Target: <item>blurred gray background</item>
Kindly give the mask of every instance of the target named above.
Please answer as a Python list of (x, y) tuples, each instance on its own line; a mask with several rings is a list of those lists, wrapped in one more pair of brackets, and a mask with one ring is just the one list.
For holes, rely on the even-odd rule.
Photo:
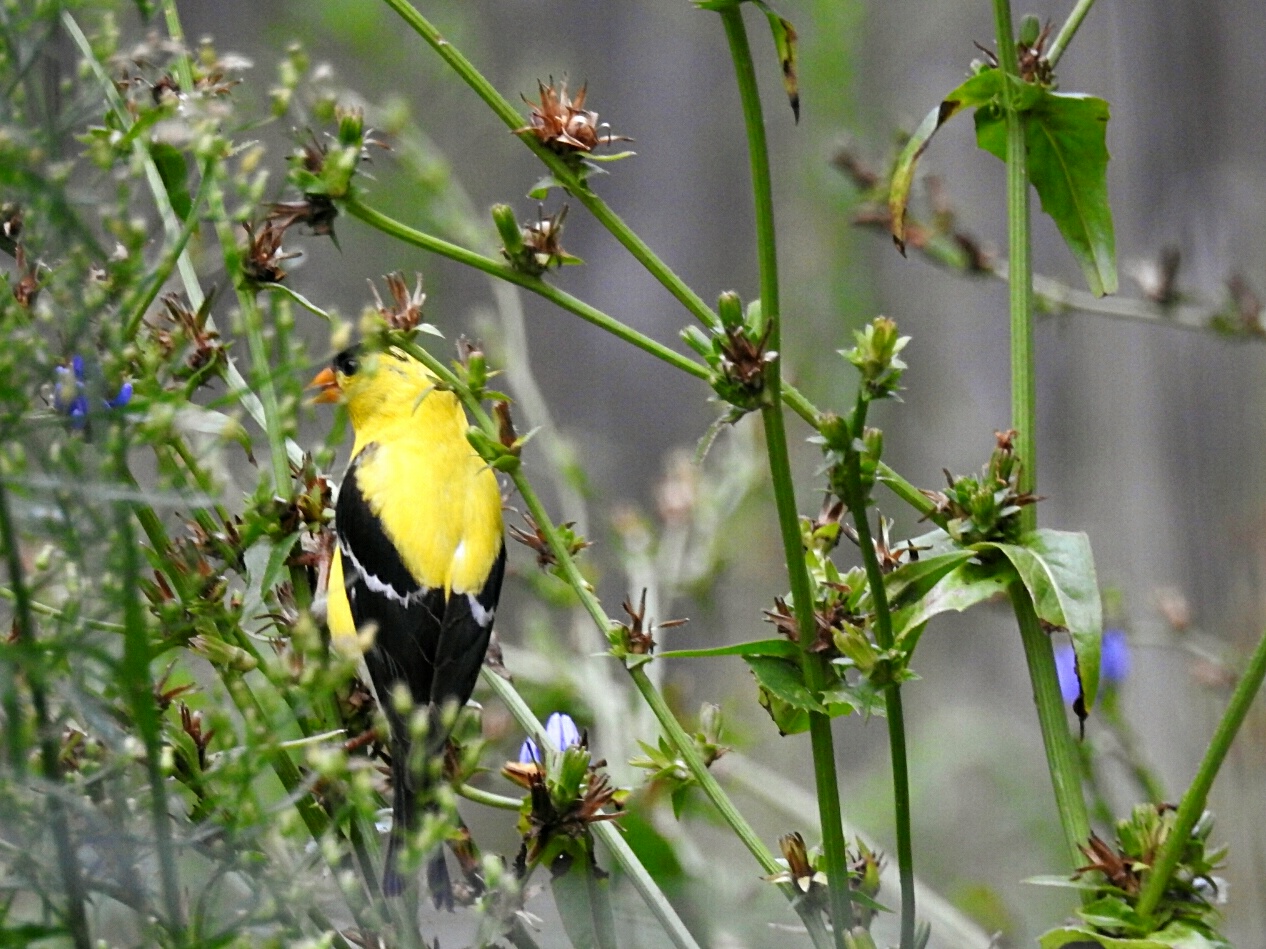
[[(1101, 584), (1121, 590), (1134, 652), (1124, 704), (1173, 800), (1192, 775), (1227, 692), (1194, 682), (1192, 644), (1235, 665), (1261, 630), (1263, 457), (1262, 345), (1195, 331), (1068, 312), (1038, 326), (1041, 523), (1091, 534)], [(904, 404), (882, 406), (888, 461), (919, 486), (940, 487), (942, 468), (964, 474), (982, 465), (1009, 415), (1006, 287), (900, 257), (883, 235), (849, 227), (857, 190), (830, 162), (844, 144), (882, 170), (895, 139), (964, 78), (976, 42), (992, 46), (993, 21), (986, 1), (886, 3), (783, 0), (801, 38), (802, 122), (793, 126), (763, 19), (750, 16), (774, 158), (786, 316), (786, 371), (820, 407), (850, 407), (855, 374), (833, 351), (850, 344), (852, 328), (882, 312), (912, 336)], [(730, 63), (718, 20), (683, 0), (600, 2), (596, 0), (448, 0), (419, 5), (509, 98), (534, 97), (538, 79), (567, 76), (616, 132), (632, 136), (637, 156), (614, 165), (596, 188), (706, 300), (731, 287), (750, 300), (757, 286), (745, 147)], [(1110, 183), (1124, 296), (1139, 296), (1128, 267), (1172, 245), (1182, 252), (1181, 289), (1196, 302), (1219, 303), (1232, 270), (1264, 290), (1266, 62), (1260, 54), (1266, 7), (1246, 0), (1201, 4), (1106, 0), (1096, 6), (1059, 68), (1061, 88), (1098, 94), (1112, 103)], [(934, 887), (1022, 939), (1057, 921), (1069, 901), (1018, 881), (1059, 867), (1062, 853), (1018, 636), (1004, 611), (988, 608), (933, 624), (914, 663), (922, 679), (905, 689), (913, 752), (917, 871)], [(249, 82), (265, 89), (284, 44), (295, 36), (371, 102), (402, 96), (481, 211), (502, 200), (530, 218), (536, 206), (523, 195), (542, 173), (530, 155), (381, 3), (340, 0), (182, 2), (186, 31), (255, 60)], [(612, 554), (609, 514), (626, 504), (650, 511), (668, 453), (693, 446), (715, 415), (703, 387), (533, 297), (524, 297), (531, 363), (560, 431), (577, 449), (593, 485), (593, 558), (606, 567), (601, 591), (612, 612), (627, 588)], [(338, 223), (342, 251), (314, 239), (291, 271), (299, 292), (354, 317), (367, 302), (365, 279), (396, 269), (424, 271), (430, 316), (453, 338), (493, 305), (487, 282), (451, 264), (400, 248), (348, 220)], [(1218, 838), (1231, 841), (1229, 933), (1243, 947), (1261, 945), (1266, 926), (1266, 860), (1261, 825), (1265, 729), (1260, 714), (1249, 723), (1213, 795)], [(673, 643), (710, 644), (768, 635), (759, 614), (786, 585), (769, 505), (751, 504), (728, 536), (735, 562), (709, 605), (664, 602), (660, 616), (694, 616)], [(581, 208), (572, 208), (563, 244), (586, 263), (553, 276), (555, 283), (670, 345), (689, 318)], [(749, 677), (737, 664), (669, 669), (686, 707), (721, 700), (752, 756), (811, 786), (807, 739), (779, 739), (756, 705)], [(966, 117), (941, 132), (924, 161), (943, 180), (965, 227), (1004, 253), (1003, 165), (976, 149)], [(886, 739), (882, 723), (840, 720), (836, 728), (847, 815), (891, 848)], [(1036, 270), (1080, 287), (1079, 270), (1035, 202)], [(389, 156), (374, 157), (384, 206), (410, 221), (408, 186)], [(1156, 589), (1171, 586), (1188, 599), (1194, 629), (1178, 637), (1157, 611)], [(802, 512), (818, 508), (817, 449), (797, 445)], [(925, 530), (881, 492), (900, 537)], [(1016, 7), (1062, 23), (1071, 1)], [(767, 840), (789, 827), (751, 807)], [(1114, 779), (1115, 807), (1124, 814), (1134, 793)]]

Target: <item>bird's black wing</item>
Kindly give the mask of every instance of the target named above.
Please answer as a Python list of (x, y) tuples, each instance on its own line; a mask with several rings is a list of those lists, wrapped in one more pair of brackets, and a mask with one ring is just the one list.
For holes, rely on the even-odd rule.
[(444, 613), (435, 653), (435, 669), (431, 695), (432, 701), (438, 708), (452, 701), (460, 707), (470, 698), (476, 684), (489, 642), (505, 569), (506, 551), (502, 543), (486, 581), (479, 593), (467, 594), (454, 592), (449, 598)]
[(431, 700), (437, 646), (445, 616), (445, 598), (443, 589), (426, 589), (413, 577), (360, 490), (356, 476), (359, 463), (375, 450), (371, 443), (354, 459), (340, 488), (335, 523), (343, 564), (345, 585), (352, 617), (359, 629), (371, 623), (376, 627), (373, 644), (366, 654), (366, 663), (383, 709), (392, 727), (393, 737), (407, 739), (407, 724), (395, 711), (390, 695), (398, 683), (404, 682), (416, 707), (426, 707)]

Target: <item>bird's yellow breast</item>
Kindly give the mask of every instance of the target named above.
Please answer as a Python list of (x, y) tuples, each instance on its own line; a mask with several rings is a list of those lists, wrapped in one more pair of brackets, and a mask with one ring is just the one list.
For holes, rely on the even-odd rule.
[(440, 433), (421, 430), (376, 442), (355, 465), (358, 487), (412, 576), (424, 587), (445, 589), (446, 593), (478, 593), (486, 581), (502, 545), (501, 497), (495, 476), (466, 440), (464, 415), (458, 426), (443, 437), (429, 437)]

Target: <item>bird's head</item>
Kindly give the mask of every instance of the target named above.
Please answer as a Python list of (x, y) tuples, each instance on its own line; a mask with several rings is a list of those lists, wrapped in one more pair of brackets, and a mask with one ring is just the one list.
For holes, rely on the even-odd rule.
[(346, 405), (353, 428), (361, 431), (371, 422), (382, 425), (396, 418), (404, 419), (414, 415), (424, 398), (433, 392), (437, 380), (420, 362), (400, 350), (371, 351), (358, 346), (344, 350), (335, 356), (331, 364), (316, 376), (308, 386), (319, 390), (315, 402), (341, 402)]

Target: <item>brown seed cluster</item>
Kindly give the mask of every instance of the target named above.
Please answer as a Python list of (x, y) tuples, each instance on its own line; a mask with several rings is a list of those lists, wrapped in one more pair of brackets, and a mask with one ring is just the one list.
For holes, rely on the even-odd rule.
[(533, 103), (525, 99), (532, 110), (528, 125), (514, 130), (515, 134), (531, 134), (544, 145), (560, 155), (572, 155), (591, 152), (598, 146), (621, 140), (628, 141), (627, 137), (611, 133), (608, 125), (599, 123), (597, 112), (584, 109), (588, 87), (583, 86), (574, 100), (569, 97), (565, 80), (555, 84), (552, 78), (550, 84), (538, 82), (539, 102)]

